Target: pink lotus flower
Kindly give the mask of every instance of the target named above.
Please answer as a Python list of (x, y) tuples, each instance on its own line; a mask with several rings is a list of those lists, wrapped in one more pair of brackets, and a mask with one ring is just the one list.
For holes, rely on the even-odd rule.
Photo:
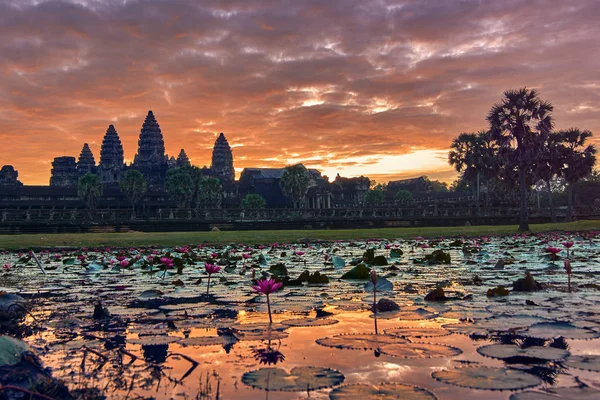
[(10, 263), (7, 263), (3, 265), (3, 269), (6, 271), (9, 271), (11, 267)]
[(118, 261), (122, 261), (126, 259), (126, 256), (121, 255), (116, 257)]
[(269, 322), (272, 323), (272, 319), (269, 295), (274, 292), (281, 288), (284, 285), (280, 282), (277, 282), (273, 279), (263, 279), (257, 281), (257, 285), (252, 287), (256, 292), (261, 293), (266, 295), (267, 301), (268, 310), (269, 318)]
[(250, 254), (246, 253), (243, 253), (242, 255), (243, 259), (248, 259), (250, 258)]
[(129, 264), (130, 263), (126, 260), (120, 260), (120, 266), (123, 267), (127, 267)]
[(568, 249), (570, 249), (574, 244), (574, 242), (572, 241), (564, 241), (566, 242), (562, 242), (562, 245)]
[(305, 254), (305, 252), (301, 251), (296, 251), (293, 253), (297, 256), (301, 256)]
[(213, 258), (213, 259), (218, 257), (218, 254), (214, 252), (212, 253), (211, 254), (211, 258)]
[(208, 275), (207, 287), (207, 291), (206, 293), (208, 296), (209, 292), (211, 275), (220, 271), (221, 267), (214, 264), (206, 263), (205, 264), (205, 269), (209, 276)]

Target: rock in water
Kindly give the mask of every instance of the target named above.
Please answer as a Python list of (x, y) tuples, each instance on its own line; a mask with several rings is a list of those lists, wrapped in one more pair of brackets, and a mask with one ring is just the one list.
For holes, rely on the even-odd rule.
[(544, 290), (543, 289), (542, 285), (535, 280), (529, 271), (527, 271), (524, 278), (521, 278), (513, 282), (513, 291), (522, 292), (528, 292)]
[(428, 301), (443, 301), (447, 300), (447, 296), (446, 298), (443, 288), (436, 288), (430, 292), (425, 296), (425, 300)]
[(399, 310), (400, 308), (398, 304), (393, 301), (388, 299), (383, 298), (381, 299), (380, 299), (376, 305), (376, 308), (378, 312), (382, 312)]

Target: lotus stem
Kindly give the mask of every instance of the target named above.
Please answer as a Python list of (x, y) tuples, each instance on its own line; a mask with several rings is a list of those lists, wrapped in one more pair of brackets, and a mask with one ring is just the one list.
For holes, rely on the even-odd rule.
[(210, 284), (211, 274), (208, 275), (207, 288), (206, 293), (208, 296), (209, 292)]
[(273, 321), (272, 320), (271, 309), (270, 305), (269, 294), (266, 294), (267, 302), (268, 312), (269, 318), (269, 322), (271, 325)]

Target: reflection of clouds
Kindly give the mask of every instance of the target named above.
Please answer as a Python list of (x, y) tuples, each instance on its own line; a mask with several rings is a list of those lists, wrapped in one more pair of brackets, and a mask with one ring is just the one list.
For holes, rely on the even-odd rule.
[(392, 382), (399, 381), (401, 377), (413, 371), (413, 367), (406, 365), (402, 365), (386, 362), (376, 362), (366, 365), (357, 365), (355, 369), (351, 372), (345, 374), (349, 382), (359, 382), (374, 383), (387, 381)]

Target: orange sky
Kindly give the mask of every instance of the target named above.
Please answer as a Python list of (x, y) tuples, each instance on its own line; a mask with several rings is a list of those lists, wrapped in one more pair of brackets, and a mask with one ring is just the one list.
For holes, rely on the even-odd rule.
[(168, 154), (176, 156), (183, 147), (194, 165), (209, 165), (212, 146), (218, 132), (224, 132), (232, 147), (237, 174), (245, 167), (281, 167), (296, 161), (320, 169), (329, 177), (366, 175), (380, 182), (423, 174), (450, 182), (455, 176), (445, 159), (449, 144), (460, 132), (486, 129), (485, 113), (506, 89), (525, 86), (538, 89), (542, 99), (554, 103), (556, 128), (578, 127), (600, 133), (600, 2), (528, 1), (349, 1), (339, 2), (175, 0), (117, 1), (44, 1), (10, 0), (0, 3), (0, 165), (13, 164), (24, 184), (48, 184), (52, 158), (63, 155), (78, 156), (84, 143), (88, 142), (98, 163), (101, 140), (109, 124), (114, 124), (123, 142), (127, 162), (135, 156), (140, 128), (148, 109), (152, 109), (162, 129)]

